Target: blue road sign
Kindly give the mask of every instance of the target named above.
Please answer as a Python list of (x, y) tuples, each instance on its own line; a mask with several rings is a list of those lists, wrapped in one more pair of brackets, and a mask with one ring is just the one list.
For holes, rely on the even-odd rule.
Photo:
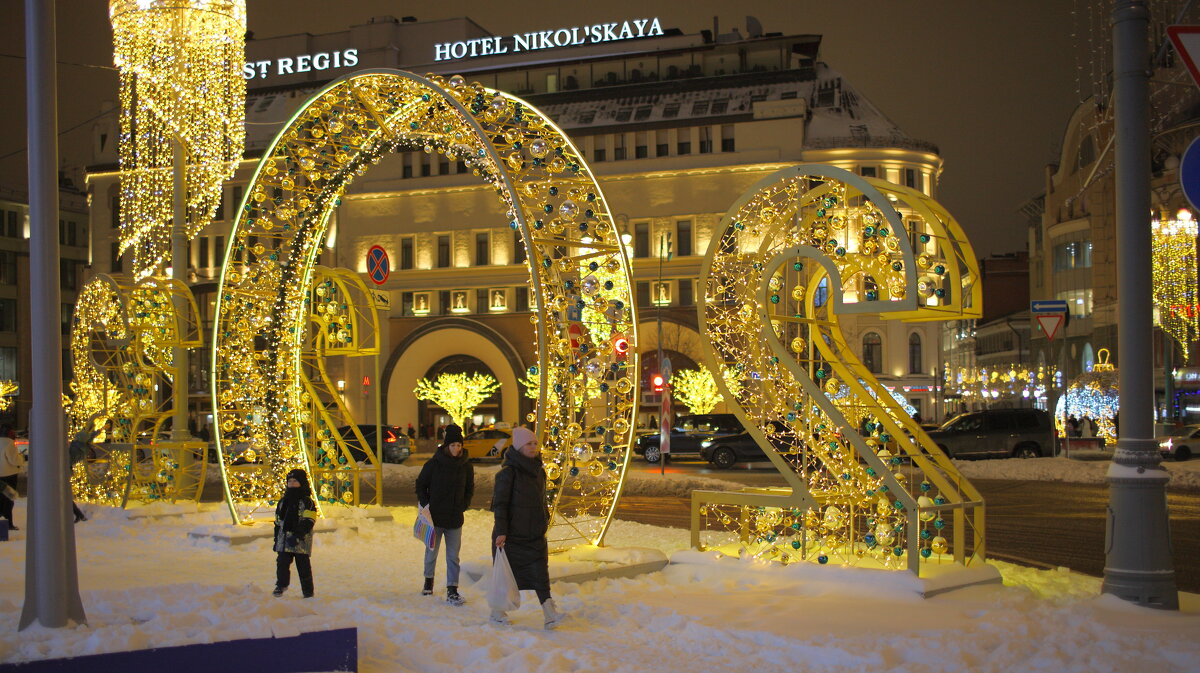
[(1179, 179), (1182, 190), (1194, 209), (1200, 210), (1200, 137), (1196, 137), (1189, 145), (1183, 155), (1179, 168)]
[(1064, 300), (1034, 300), (1030, 302), (1030, 311), (1035, 314), (1068, 313), (1068, 303)]
[(380, 285), (384, 284), (387, 280), (390, 274), (390, 261), (386, 252), (382, 247), (375, 245), (369, 249), (367, 257), (368, 274), (370, 278), (375, 284)]

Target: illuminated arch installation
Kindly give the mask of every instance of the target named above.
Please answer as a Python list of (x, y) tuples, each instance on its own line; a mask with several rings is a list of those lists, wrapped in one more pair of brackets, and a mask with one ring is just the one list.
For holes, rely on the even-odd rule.
[(917, 322), (979, 316), (980, 296), (976, 258), (960, 227), (941, 206), (921, 192), (827, 166), (809, 165), (783, 169), (756, 184), (729, 210), (708, 250), (702, 277), (707, 285), (697, 313), (708, 335), (706, 361), (711, 372), (729, 366), (741, 374), (740, 390), (732, 392), (720, 376), (716, 381), (744, 424), (789, 482), (791, 494), (697, 492), (693, 499), (693, 544), (701, 547), (702, 526), (713, 540), (733, 538), (758, 556), (785, 562), (808, 560), (919, 570), (921, 563), (983, 559), (984, 522), (982, 498), (861, 361), (842, 334), (839, 316), (859, 313)]
[[(550, 536), (552, 547), (564, 548), (578, 542), (600, 542), (615, 505), (626, 466), (638, 391), (634, 305), (627, 259), (600, 190), (576, 147), (543, 115), (520, 99), (456, 78), (422, 77), (399, 71), (365, 71), (335, 81), (314, 96), (277, 137), (259, 165), (231, 236), (220, 284), (214, 331), (213, 399), (223, 471), (232, 517), (241, 522), (253, 507), (279, 494), (287, 469), (307, 465), (306, 412), (298, 379), (305, 317), (314, 264), (325, 239), (328, 216), (351, 180), (387, 153), (402, 147), (418, 147), (463, 161), (494, 188), (512, 228), (521, 232), (528, 254), (531, 293), (536, 306), (538, 364), (530, 373), (544, 372), (536, 413), (532, 414), (547, 467), (548, 491), (554, 515)], [(223, 447), (245, 440), (263, 460), (257, 469), (235, 468)], [(631, 342), (630, 355), (617, 354), (609, 342), (621, 334)], [(589, 388), (588, 377), (600, 382)]]

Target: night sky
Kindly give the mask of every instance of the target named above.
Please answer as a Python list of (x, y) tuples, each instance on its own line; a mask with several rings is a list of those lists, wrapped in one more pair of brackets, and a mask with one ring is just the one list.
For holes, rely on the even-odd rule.
[[(468, 16), (493, 33), (504, 34), (653, 16), (689, 34), (711, 28), (716, 15), (723, 33), (736, 26), (745, 35), (747, 13), (758, 18), (766, 32), (823, 34), (822, 58), (911, 136), (938, 144), (945, 162), (940, 199), (964, 225), (980, 256), (1025, 249), (1026, 225), (1017, 208), (1044, 189), (1045, 165), (1057, 161), (1055, 152), (1070, 114), (1079, 100), (1076, 63), (1083, 55), (1072, 38), (1072, 5), (1088, 6), (1088, 0), (1012, 0), (1005, 2), (970, 0), (835, 0), (821, 3), (805, 0), (767, 2), (607, 0), (602, 4), (565, 0), (557, 3), (471, 2), (406, 3), (393, 0), (249, 0), (249, 28), (259, 38), (298, 33), (338, 32), (377, 15), (412, 16), (425, 20)], [(90, 162), (92, 122), (104, 100), (116, 101), (117, 77), (111, 67), (111, 30), (107, 17), (108, 0), (58, 0), (59, 118), (61, 164), (70, 169)], [(0, 187), (25, 189), (24, 59), (23, 22), (23, 0), (0, 0), (0, 77), (5, 97), (0, 105)]]

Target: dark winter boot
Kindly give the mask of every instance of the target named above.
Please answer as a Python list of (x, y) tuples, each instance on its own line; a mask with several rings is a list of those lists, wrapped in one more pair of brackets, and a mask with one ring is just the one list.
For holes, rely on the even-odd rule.
[(433, 588), (434, 578), (430, 577), (426, 577), (424, 580), (424, 586), (421, 592), (421, 595), (433, 595)]
[(287, 587), (276, 586), (272, 593), (273, 597), (281, 597), (286, 590)]
[(465, 599), (459, 594), (456, 586), (447, 586), (447, 593), (446, 602), (452, 605), (459, 606), (465, 604)]

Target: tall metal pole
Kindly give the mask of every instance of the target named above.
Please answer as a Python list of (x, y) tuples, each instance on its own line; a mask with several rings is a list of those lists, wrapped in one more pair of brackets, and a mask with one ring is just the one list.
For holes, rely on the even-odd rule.
[(1152, 349), (1152, 276), (1151, 265), (1149, 116), (1148, 87), (1149, 72), (1148, 33), (1149, 11), (1145, 0), (1113, 0), (1114, 95), (1118, 287), (1119, 386), (1121, 402), (1120, 437), (1107, 476), (1110, 488), (1103, 592), (1148, 607), (1178, 610), (1178, 597), (1171, 555), (1165, 489), (1169, 476), (1162, 466), (1157, 443), (1153, 438), (1154, 400)]
[[(186, 227), (186, 187), (185, 176), (186, 164), (185, 149), (181, 141), (176, 138), (173, 143), (174, 193), (174, 217), (171, 244), (172, 278), (186, 284), (189, 263)], [(173, 350), (173, 361), (177, 373), (172, 385), (173, 402), (172, 441), (184, 441), (192, 438), (188, 428), (189, 374), (188, 348), (176, 346)], [(178, 315), (177, 328), (180, 340), (184, 337), (187, 306), (183, 301), (177, 301), (175, 307)]]
[(36, 622), (46, 627), (59, 628), (87, 621), (78, 590), (74, 532), (68, 482), (68, 466), (61, 395), (62, 387), (59, 273), (57, 147), (55, 41), (55, 0), (25, 0), (29, 204), (30, 210), (30, 290), (32, 351), (32, 403), (30, 429), (31, 444), (29, 474), (25, 582), (25, 600), (19, 624), (20, 631)]

